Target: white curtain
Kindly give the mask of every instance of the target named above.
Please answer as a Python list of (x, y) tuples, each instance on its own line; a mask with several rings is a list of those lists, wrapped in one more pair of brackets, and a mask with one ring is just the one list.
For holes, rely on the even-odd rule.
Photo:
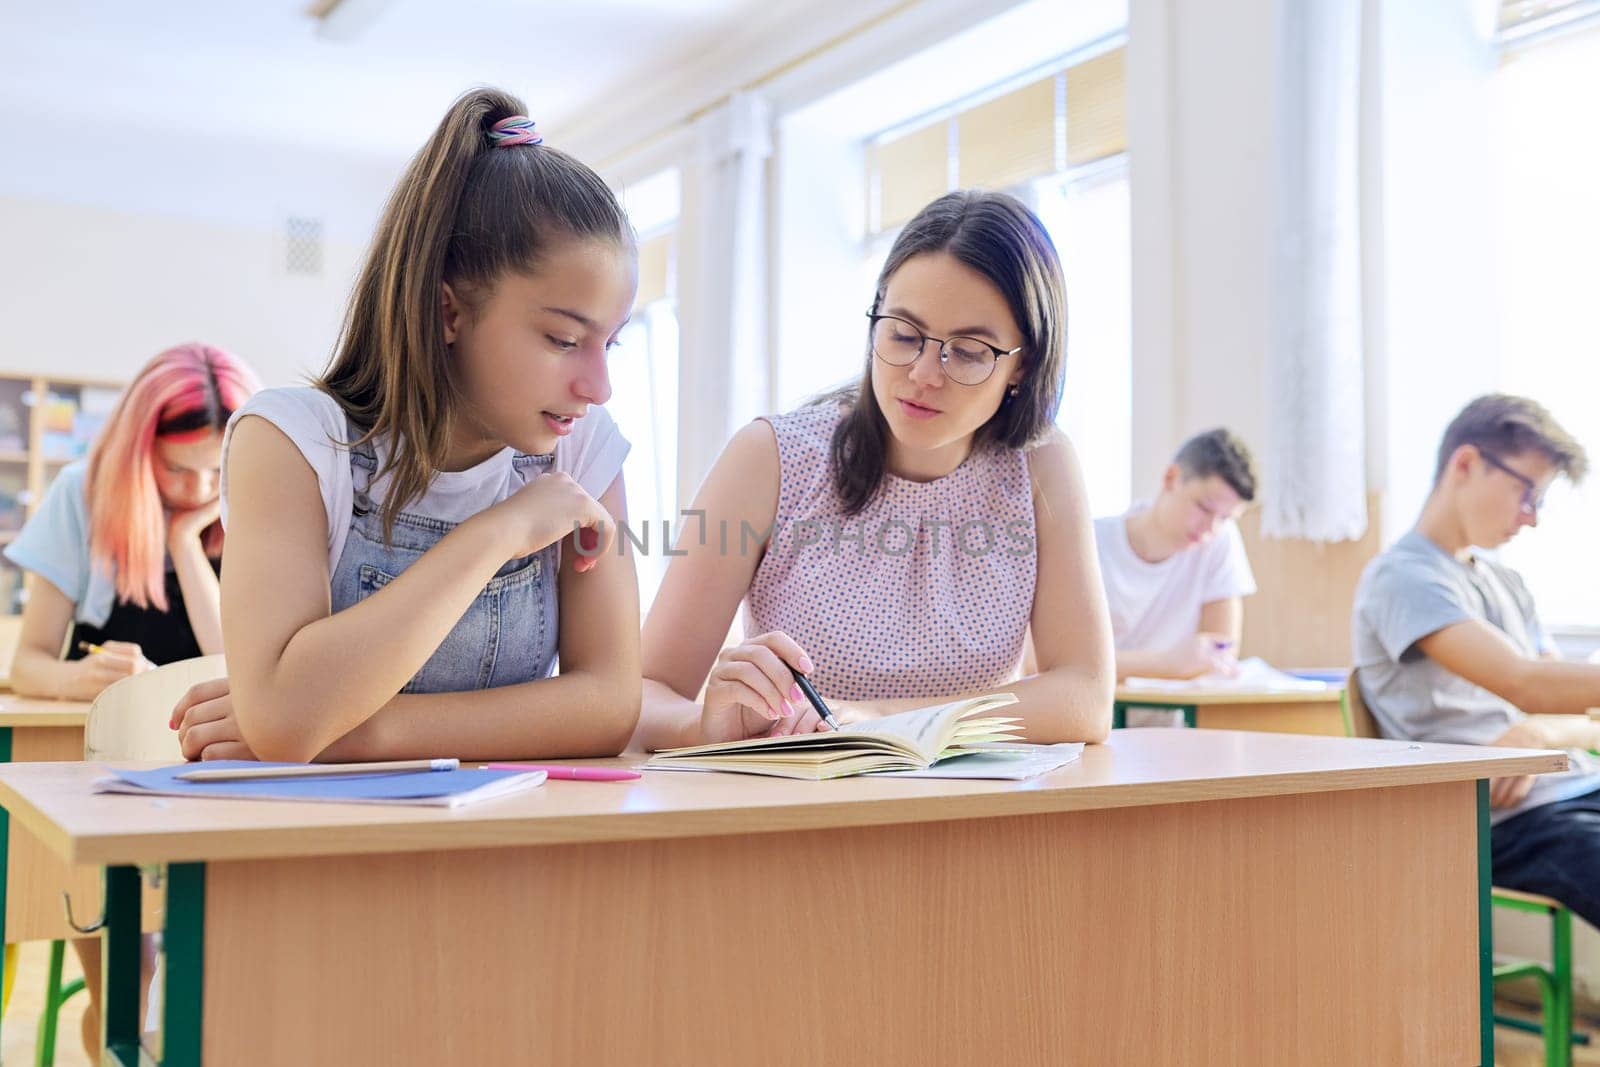
[(692, 157), (685, 169), (677, 278), (680, 321), (678, 499), (685, 508), (731, 434), (753, 417), (770, 412), (772, 376), (767, 321), (767, 161), (772, 151), (772, 117), (766, 101), (753, 93), (738, 93), (695, 122)]
[(1267, 439), (1263, 466), (1262, 529), (1267, 536), (1332, 541), (1360, 538), (1366, 529), (1365, 428), (1360, 257), (1360, 100), (1361, 4), (1346, 0), (1278, 0), (1275, 10), (1274, 100), (1271, 149), (1271, 204), (1268, 347), (1266, 354)]

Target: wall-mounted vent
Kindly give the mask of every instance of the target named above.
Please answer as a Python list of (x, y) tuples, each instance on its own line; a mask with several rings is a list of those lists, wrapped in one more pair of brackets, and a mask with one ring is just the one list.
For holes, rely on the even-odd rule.
[(290, 216), (285, 219), (284, 234), (284, 268), (287, 274), (294, 276), (321, 276), (323, 269), (323, 223), (320, 219), (301, 216)]

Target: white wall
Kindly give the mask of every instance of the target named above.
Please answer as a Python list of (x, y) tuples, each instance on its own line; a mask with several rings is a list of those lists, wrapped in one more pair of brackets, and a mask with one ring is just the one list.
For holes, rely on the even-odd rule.
[[(0, 351), (0, 369), (125, 379), (149, 356), (174, 343), (197, 339), (220, 345), (250, 361), (267, 384), (287, 384), (321, 368), (331, 349), (350, 286), (378, 211), (404, 161), (239, 140), (222, 131), (206, 137), (115, 123), (89, 128), (41, 113), (0, 110), (0, 142), (8, 144), (7, 165), (0, 174), (0, 313), (8, 327)], [(289, 214), (320, 218), (325, 234), (322, 274), (314, 277), (288, 275), (283, 266), (283, 221)]]
[(268, 384), (289, 384), (322, 367), (330, 348), (359, 251), (353, 245), (328, 245), (323, 278), (286, 277), (275, 265), (280, 253), (275, 235), (258, 229), (0, 196), (0, 229), (7, 253), (0, 257), (0, 314), (8, 324), (0, 365), (7, 372), (42, 372), (114, 380), (127, 380), (150, 355), (174, 344), (195, 339), (216, 344), (246, 359)]

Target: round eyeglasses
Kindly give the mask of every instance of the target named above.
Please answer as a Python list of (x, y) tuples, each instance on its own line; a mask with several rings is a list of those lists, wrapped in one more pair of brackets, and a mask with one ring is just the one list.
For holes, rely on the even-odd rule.
[(981, 384), (991, 376), (999, 359), (1018, 354), (1023, 346), (1005, 350), (971, 337), (932, 338), (908, 321), (892, 316), (869, 314), (872, 353), (887, 364), (895, 366), (910, 366), (918, 360), (930, 340), (938, 344), (940, 364), (945, 375), (959, 384), (974, 386)]

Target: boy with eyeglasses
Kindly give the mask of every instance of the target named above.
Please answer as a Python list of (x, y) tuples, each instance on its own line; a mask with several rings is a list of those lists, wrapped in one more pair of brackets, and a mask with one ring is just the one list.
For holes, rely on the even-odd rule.
[(1357, 589), (1353, 622), (1354, 658), (1362, 696), (1386, 736), (1412, 740), (1566, 749), (1572, 767), (1566, 773), (1493, 779), (1490, 787), (1493, 879), (1497, 885), (1553, 896), (1590, 921), (1600, 924), (1600, 762), (1588, 751), (1600, 744), (1600, 727), (1585, 711), (1600, 704), (1600, 665), (1562, 662), (1540, 623), (1531, 596), (1516, 572), (1484, 554), (1537, 523), (1546, 490), (1559, 475), (1579, 483), (1588, 468), (1585, 451), (1539, 404), (1526, 398), (1492, 394), (1474, 400), (1450, 422), (1438, 451), (1435, 483), (1414, 528), (1368, 564)]
[(1132, 676), (1183, 679), (1210, 673), (1233, 674), (1242, 630), (1242, 598), (1257, 591), (1236, 521), (1255, 494), (1256, 476), (1250, 453), (1239, 437), (1220, 427), (1193, 436), (1181, 446), (1163, 475), (1160, 491), (1153, 501), (1138, 503), (1126, 513), (1097, 519), (1094, 524), (1099, 562), (1111, 615), (1118, 681)]

